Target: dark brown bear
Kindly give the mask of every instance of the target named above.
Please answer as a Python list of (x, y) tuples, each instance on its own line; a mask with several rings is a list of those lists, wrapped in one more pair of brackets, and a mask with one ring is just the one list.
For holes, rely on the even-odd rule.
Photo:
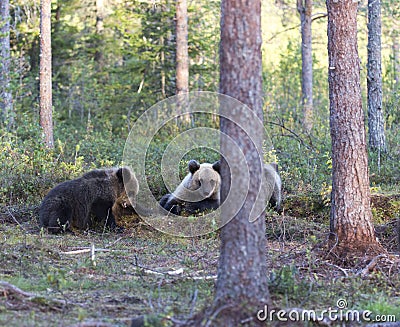
[(135, 199), (138, 193), (139, 185), (134, 173), (127, 167), (122, 168), (100, 169), (91, 171), (76, 179), (59, 184), (51, 190), (44, 199), (39, 210), (40, 226), (48, 229), (49, 232), (55, 233), (66, 230), (72, 227), (81, 229), (85, 229), (90, 226), (91, 215), (98, 221), (105, 221), (106, 225), (112, 229), (116, 228), (116, 222), (120, 217), (120, 205), (135, 207), (135, 203), (130, 203), (129, 199)]

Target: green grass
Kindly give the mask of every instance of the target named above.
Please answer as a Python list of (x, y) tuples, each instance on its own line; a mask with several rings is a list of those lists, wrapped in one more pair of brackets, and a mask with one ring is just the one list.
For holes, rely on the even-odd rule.
[[(39, 234), (37, 227), (37, 220), (20, 221), (22, 228), (9, 221), (4, 221), (0, 227), (2, 238), (0, 245), (0, 279), (38, 296), (32, 299), (0, 291), (0, 325), (15, 326), (66, 326), (82, 322), (95, 321), (108, 322), (115, 326), (127, 326), (131, 317), (146, 315), (153, 318), (153, 325), (172, 326), (171, 317), (182, 321), (213, 302), (215, 279), (195, 279), (191, 277), (216, 276), (219, 251), (218, 233), (191, 239), (173, 237), (158, 232), (143, 224), (131, 224), (124, 234), (90, 232), (90, 233), (55, 235)], [(374, 271), (362, 278), (358, 272), (368, 263), (361, 261), (353, 267), (339, 267), (325, 258), (321, 249), (326, 239), (329, 224), (328, 211), (321, 207), (296, 199), (297, 211), (305, 216), (267, 215), (269, 287), (274, 306), (282, 308), (298, 307), (309, 310), (322, 310), (335, 306), (338, 299), (346, 299), (349, 309), (372, 311), (372, 317), (385, 314), (393, 314), (400, 320), (400, 295), (399, 258), (393, 255), (379, 261)], [(90, 248), (94, 244), (97, 249), (94, 262), (89, 253), (67, 253), (76, 250)], [(391, 250), (391, 235), (387, 235), (380, 240)], [(165, 272), (183, 269), (183, 274), (171, 275)], [(308, 211), (298, 207), (302, 205), (313, 208)]]

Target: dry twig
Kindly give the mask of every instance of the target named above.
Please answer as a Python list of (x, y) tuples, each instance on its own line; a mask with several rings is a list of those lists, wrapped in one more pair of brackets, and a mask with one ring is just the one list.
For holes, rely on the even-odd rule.
[(362, 275), (360, 276), (364, 277), (371, 271), (372, 271), (378, 262), (378, 258), (379, 259), (386, 256), (384, 255), (386, 254), (381, 254), (373, 258), (367, 266), (357, 273), (357, 275)]

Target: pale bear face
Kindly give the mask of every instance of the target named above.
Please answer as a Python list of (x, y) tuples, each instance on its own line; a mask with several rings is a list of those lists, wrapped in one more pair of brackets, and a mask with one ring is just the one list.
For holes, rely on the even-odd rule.
[(189, 187), (188, 188), (193, 191), (198, 191), (201, 197), (204, 199), (208, 198), (219, 199), (220, 187), (221, 183), (220, 170), (220, 162), (218, 161), (213, 164), (207, 163), (200, 164), (195, 160), (191, 160), (189, 163), (189, 170), (192, 175)]

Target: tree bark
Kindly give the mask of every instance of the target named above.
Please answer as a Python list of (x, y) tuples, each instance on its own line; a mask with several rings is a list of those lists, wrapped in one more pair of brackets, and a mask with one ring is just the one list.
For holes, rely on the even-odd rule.
[(327, 0), (328, 22), (329, 87), (330, 109), (330, 121), (332, 145), (332, 180), (331, 232), (336, 235), (337, 246), (335, 251), (342, 257), (348, 254), (360, 254), (380, 252), (382, 249), (375, 236), (370, 205), (370, 195), (364, 119), (362, 104), (360, 80), (360, 63), (357, 46), (357, 2), (345, 0)]
[(14, 123), (13, 108), (12, 96), (10, 84), (10, 21), (9, 4), (9, 0), (1, 0), (0, 11), (1, 18), (0, 27), (0, 95), (0, 112), (1, 120), (10, 131)]
[(186, 110), (188, 101), (189, 83), (189, 67), (188, 44), (188, 28), (187, 5), (187, 0), (176, 0), (176, 91), (177, 99), (176, 97), (177, 113), (182, 115), (177, 120), (177, 124), (189, 124), (191, 118), (189, 114), (183, 114)]
[(382, 101), (382, 79), (381, 56), (381, 5), (380, 0), (368, 0), (368, 42), (367, 85), (368, 111), (369, 143), (369, 147), (374, 150), (386, 151), (386, 145), (384, 129), (384, 125)]
[[(232, 185), (241, 185), (241, 193), (247, 194), (246, 200), (240, 210), (235, 215), (230, 210), (230, 206), (222, 207), (221, 217), (224, 222), (230, 221), (221, 230), (221, 246), (215, 302), (215, 306), (231, 305), (239, 310), (262, 305), (269, 300), (267, 281), (265, 223), (263, 215), (253, 222), (249, 221), (252, 207), (255, 203), (261, 181), (262, 169), (262, 144), (263, 138), (262, 85), (261, 36), (261, 5), (260, 0), (245, 1), (231, 0), (223, 0), (221, 4), (220, 80), (220, 93), (236, 98), (251, 109), (247, 110), (243, 108), (229, 108), (230, 112), (221, 112), (220, 123), (221, 132), (227, 134), (236, 144), (237, 148), (230, 147), (228, 142), (221, 138), (221, 152), (223, 156), (221, 167), (222, 184), (221, 189), (221, 202), (226, 199)], [(241, 183), (244, 172), (234, 173), (239, 164), (241, 151), (244, 155), (250, 176), (250, 186)], [(224, 326), (238, 326), (241, 318), (239, 314), (225, 314), (224, 319)], [(252, 127), (250, 132), (239, 127), (248, 125)]]
[(311, 131), (313, 123), (313, 89), (312, 91), (313, 83), (312, 58), (312, 31), (311, 27), (312, 21), (312, 10), (313, 0), (297, 0), (297, 9), (300, 15), (301, 25), (301, 32), (302, 44), (301, 48), (302, 56), (302, 95), (303, 117), (303, 127), (309, 132)]
[(398, 87), (400, 84), (400, 47), (398, 33), (397, 31), (396, 31), (392, 33), (392, 39), (393, 45), (392, 43), (393, 57), (394, 77), (395, 82), (395, 86)]
[(187, 7), (187, 0), (176, 0), (176, 94), (187, 93), (189, 90), (189, 69), (188, 46), (188, 40)]
[(52, 74), (51, 33), (51, 0), (41, 0), (40, 5), (40, 76), (39, 80), (40, 88), (40, 124), (43, 130), (44, 136), (44, 141), (47, 147), (54, 148), (52, 111)]
[(96, 50), (94, 58), (98, 65), (100, 72), (103, 68), (104, 64), (103, 47), (103, 43), (102, 36), (104, 29), (104, 0), (96, 0), (96, 23), (95, 27), (97, 39), (97, 41), (95, 45), (96, 46)]

